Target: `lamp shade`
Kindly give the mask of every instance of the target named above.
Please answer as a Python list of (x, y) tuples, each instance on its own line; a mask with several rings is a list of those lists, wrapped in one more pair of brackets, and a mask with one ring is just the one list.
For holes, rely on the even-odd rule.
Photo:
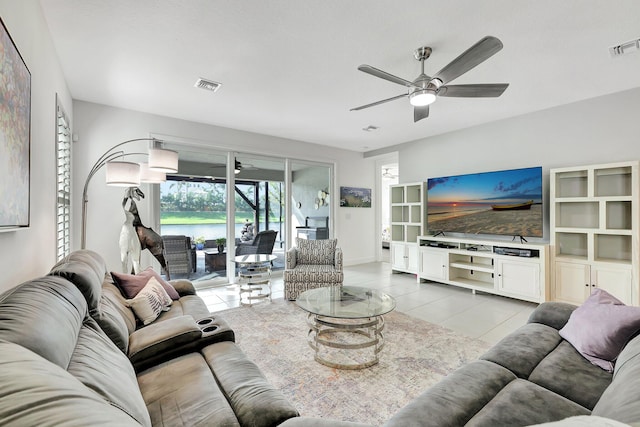
[(131, 187), (140, 185), (140, 166), (138, 163), (122, 161), (111, 161), (106, 163), (106, 184), (112, 186)]
[(178, 154), (176, 151), (157, 148), (151, 148), (149, 151), (149, 169), (156, 171), (168, 173), (176, 173), (178, 170)]
[(145, 183), (162, 183), (166, 181), (166, 173), (155, 170), (150, 169), (148, 163), (144, 162), (140, 164), (140, 182)]

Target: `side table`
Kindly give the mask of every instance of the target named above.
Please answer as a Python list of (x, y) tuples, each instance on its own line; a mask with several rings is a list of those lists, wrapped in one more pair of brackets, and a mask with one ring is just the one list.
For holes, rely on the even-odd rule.
[(274, 255), (260, 254), (238, 255), (233, 259), (238, 268), (239, 288), (240, 304), (251, 306), (256, 300), (269, 299), (271, 302), (271, 285), (270, 281), (271, 269), (271, 262), (278, 258)]
[(226, 270), (226, 252), (219, 253), (217, 249), (204, 249), (205, 261), (205, 271), (210, 272), (222, 270)]

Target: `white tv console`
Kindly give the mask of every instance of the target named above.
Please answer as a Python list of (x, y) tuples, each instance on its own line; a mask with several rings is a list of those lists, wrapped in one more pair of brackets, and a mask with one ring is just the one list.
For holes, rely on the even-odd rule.
[(471, 289), (474, 293), (478, 291), (539, 303), (549, 300), (548, 277), (548, 245), (544, 244), (491, 240), (481, 240), (438, 236), (418, 236), (419, 256), (417, 278), (419, 282), (424, 279)]

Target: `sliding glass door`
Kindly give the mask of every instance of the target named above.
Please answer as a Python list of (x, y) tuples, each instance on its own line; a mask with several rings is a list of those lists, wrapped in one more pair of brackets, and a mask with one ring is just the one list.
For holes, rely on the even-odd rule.
[[(193, 265), (192, 271), (184, 276), (192, 280), (197, 287), (213, 286), (232, 282), (235, 274), (233, 260), (237, 253), (245, 253), (262, 241), (259, 249), (277, 256), (272, 268), (277, 271), (285, 268), (285, 251), (295, 242), (294, 237), (325, 239), (333, 235), (331, 200), (333, 165), (210, 149), (205, 145), (177, 143), (165, 143), (165, 147), (179, 152), (179, 173), (168, 176), (167, 182), (160, 185), (157, 204), (159, 232), (162, 236), (178, 235), (188, 237)], [(268, 246), (260, 239), (268, 234)], [(222, 240), (231, 238), (232, 242)]]

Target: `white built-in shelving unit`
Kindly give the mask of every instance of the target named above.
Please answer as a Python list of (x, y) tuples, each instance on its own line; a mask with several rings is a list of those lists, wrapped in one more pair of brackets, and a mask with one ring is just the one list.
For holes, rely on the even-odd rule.
[(639, 216), (638, 206), (639, 196), (639, 161), (554, 169), (550, 170), (550, 219), (552, 262), (552, 295), (554, 300), (577, 304), (581, 304), (595, 288), (601, 288), (611, 293), (628, 305), (640, 305), (638, 272)]
[(392, 269), (396, 271), (411, 273), (418, 273), (418, 247), (417, 238), (426, 232), (426, 182), (420, 182), (394, 185), (390, 186), (391, 214), (391, 242), (390, 246)]

